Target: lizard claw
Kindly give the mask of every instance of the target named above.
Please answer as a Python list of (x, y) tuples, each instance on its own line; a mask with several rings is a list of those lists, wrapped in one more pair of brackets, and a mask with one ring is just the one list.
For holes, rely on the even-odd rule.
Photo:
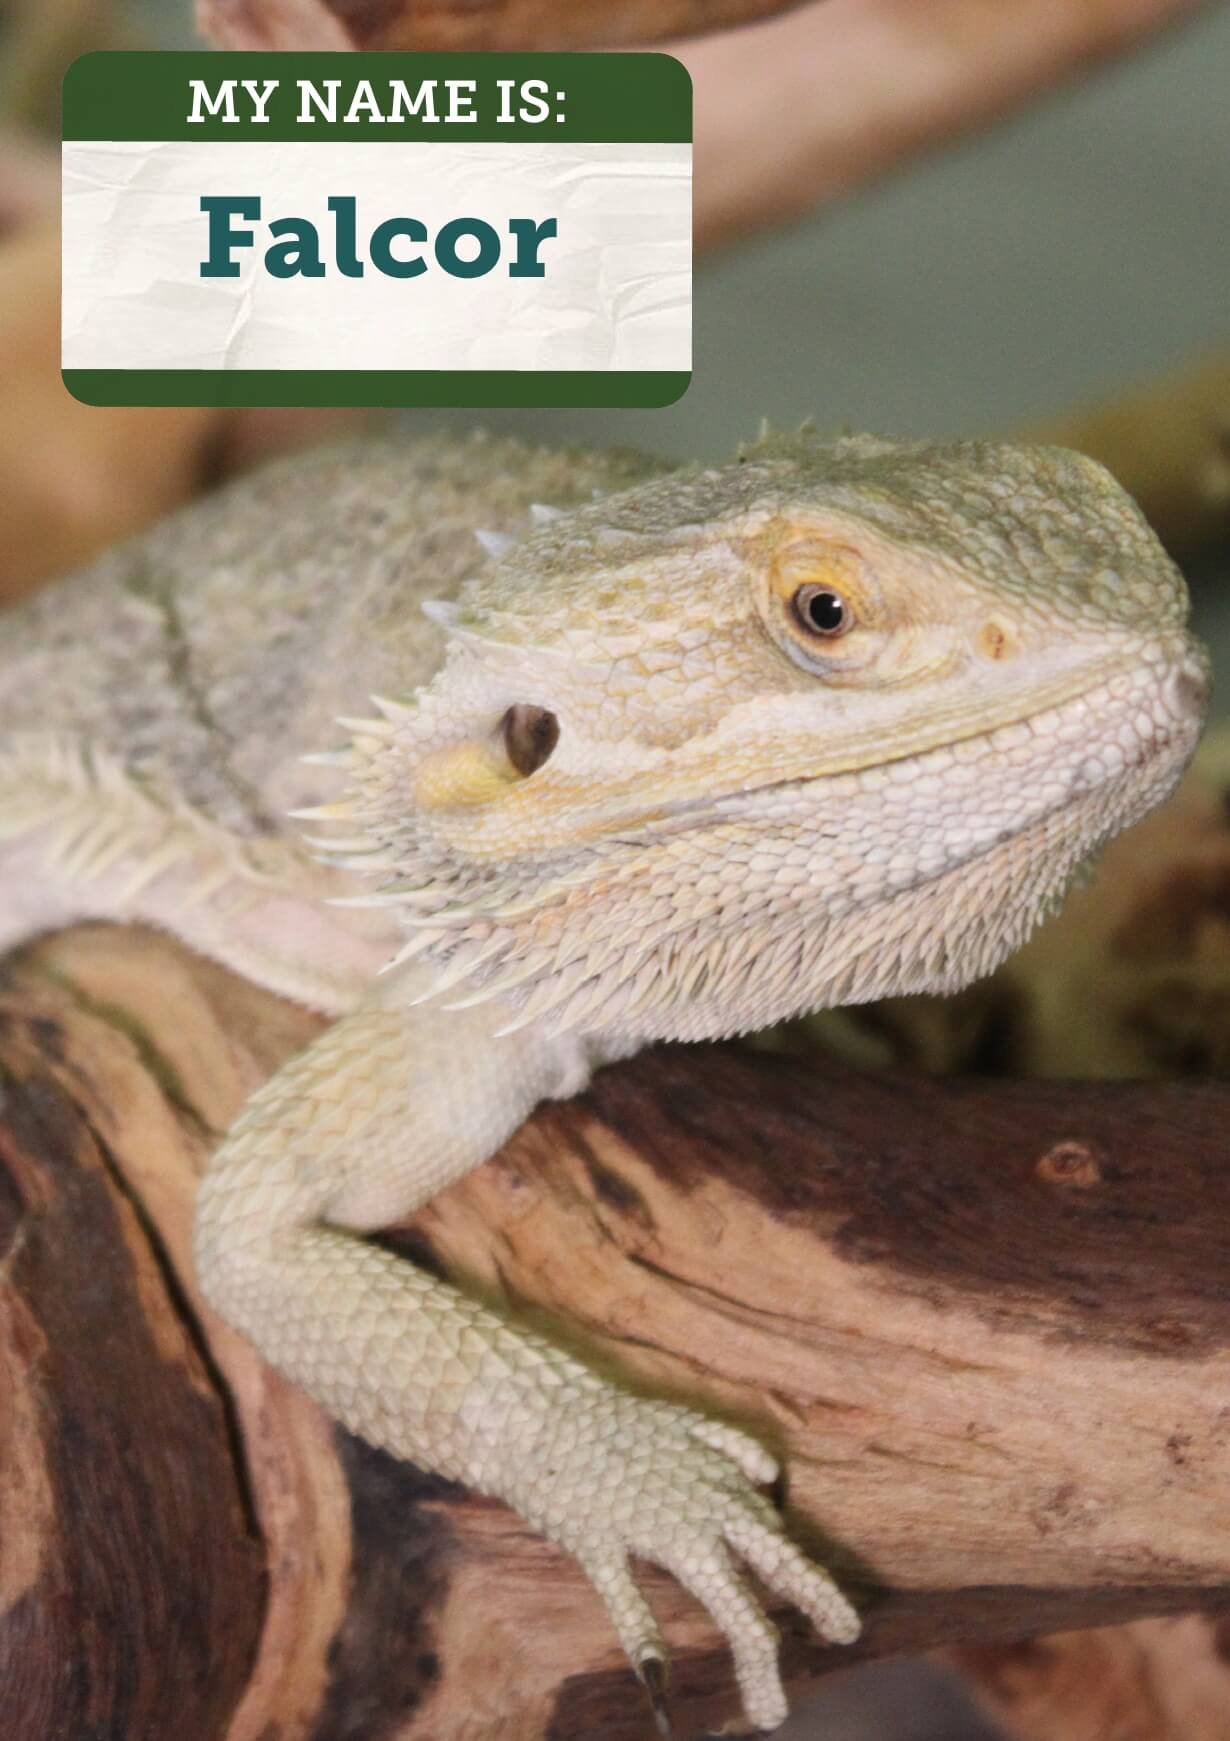
[(824, 1639), (844, 1643), (858, 1636), (859, 1617), (828, 1574), (787, 1537), (781, 1516), (759, 1488), (777, 1477), (777, 1464), (755, 1440), (735, 1427), (703, 1418), (687, 1408), (603, 1390), (598, 1399), (586, 1391), (584, 1411), (558, 1410), (555, 1423), (569, 1450), (540, 1453), (556, 1473), (549, 1502), (531, 1521), (575, 1553), (603, 1601), (619, 1638), (647, 1691), (661, 1735), (671, 1735), (664, 1698), (667, 1652), (656, 1621), (630, 1570), (632, 1557), (667, 1569), (709, 1613), (731, 1650), (746, 1719), (758, 1731), (772, 1731), (786, 1719), (787, 1705), (778, 1662), (778, 1633), (735, 1563), (741, 1560), (770, 1592), (801, 1610)]
[(637, 1672), (647, 1692), (658, 1731), (665, 1741), (673, 1741), (673, 1731), (665, 1698), (667, 1678), (667, 1666), (663, 1658), (650, 1656), (642, 1660), (637, 1666)]

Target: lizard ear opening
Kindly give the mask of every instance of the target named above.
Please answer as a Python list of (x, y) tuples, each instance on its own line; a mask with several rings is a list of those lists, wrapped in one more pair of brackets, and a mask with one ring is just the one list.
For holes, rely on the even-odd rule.
[(427, 811), (467, 810), (496, 801), (543, 766), (555, 749), (560, 733), (559, 719), (551, 710), (529, 704), (516, 704), (508, 708), (493, 730), (429, 753), (418, 764), (412, 776), (414, 797), (419, 807)]
[(504, 744), (510, 763), (522, 777), (530, 776), (545, 764), (552, 754), (559, 740), (560, 730), (558, 717), (547, 709), (527, 704), (515, 704), (507, 710), (501, 722)]

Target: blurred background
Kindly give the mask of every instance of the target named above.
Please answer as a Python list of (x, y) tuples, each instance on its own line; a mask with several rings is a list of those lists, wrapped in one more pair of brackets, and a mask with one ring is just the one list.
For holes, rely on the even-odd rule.
[[(1109, 395), (1227, 343), (1230, 299), (1230, 8), (1200, 11), (1124, 59), (1099, 67), (989, 131), (946, 148), (789, 225), (700, 254), (695, 281), (695, 374), (684, 400), (662, 411), (505, 412), (484, 420), (545, 437), (600, 443), (616, 439), (685, 457), (722, 458), (765, 417), (787, 427), (805, 418), (903, 436), (1001, 433)], [(466, 425), (470, 412), (432, 418)], [(823, 106), (827, 90), (818, 81), (813, 100)]]
[[(903, 8), (826, 0), (834, 47), (801, 59), (792, 51), (816, 5), (740, 31), (733, 51), (714, 37), (687, 46), (698, 98), (698, 230), (694, 383), (680, 404), (662, 411), (405, 412), (398, 420), (413, 429), (483, 425), (553, 442), (627, 443), (686, 458), (721, 459), (765, 419), (788, 428), (804, 419), (898, 435), (1005, 435), (1035, 429), (1083, 440), (1135, 488), (1192, 578), (1198, 623), (1223, 671), (1230, 662), (1230, 9), (1162, 3), (982, 7), (1015, 23), (990, 45), (987, 73), (961, 68), (962, 45), (951, 37), (906, 44), (920, 68), (917, 94), (892, 84), (894, 61), (862, 90), (855, 75), (883, 39), (858, 37), (871, 10), (878, 32), (902, 26)], [(178, 47), (199, 41), (186, 3), (0, 0), (0, 588), (13, 596), (261, 456), (332, 431), (331, 417), (289, 413), (101, 412), (73, 405), (59, 386), (55, 316), (56, 87), (65, 62), (89, 46)], [(835, 1677), (784, 1732), (794, 1741), (983, 1741), (998, 1733), (945, 1664), (890, 1664)], [(1137, 1714), (1120, 1725), (1079, 1731), (1101, 1741), (1145, 1741), (1184, 1733)], [(756, 165), (763, 134), (799, 119), (800, 151), (776, 164)], [(204, 4), (215, 39), (238, 45), (245, 9)], [(1066, 39), (1066, 15), (1101, 13), (1091, 37)], [(884, 111), (878, 139), (860, 129), (858, 103)], [(1027, 37), (1031, 19), (1055, 41), (1035, 54)], [(769, 72), (791, 64), (791, 80), (778, 94)]]

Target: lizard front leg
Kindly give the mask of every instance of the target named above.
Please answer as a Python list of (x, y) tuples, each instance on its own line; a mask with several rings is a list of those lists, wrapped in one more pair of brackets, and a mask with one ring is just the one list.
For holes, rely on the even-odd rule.
[(630, 1659), (651, 1685), (666, 1657), (662, 1637), (628, 1566), (634, 1555), (667, 1567), (705, 1605), (729, 1641), (748, 1718), (766, 1729), (786, 1716), (773, 1628), (734, 1567), (732, 1549), (774, 1590), (806, 1611), (823, 1635), (842, 1642), (857, 1634), (857, 1617), (829, 1578), (784, 1537), (778, 1513), (755, 1487), (776, 1475), (774, 1461), (746, 1434), (682, 1407), (625, 1393), (549, 1343), (360, 1236), (407, 1213), (497, 1149), (541, 1099), (583, 1087), (589, 1068), (576, 1042), (494, 1035), (492, 1013), (399, 1009), (395, 992), (376, 995), (292, 1062), (254, 1097), (224, 1142), (200, 1191), (196, 1243), (198, 1272), (206, 1296), (283, 1372), (359, 1435), (410, 1461), (508, 1501), (534, 1527), (575, 1554), (602, 1597)]

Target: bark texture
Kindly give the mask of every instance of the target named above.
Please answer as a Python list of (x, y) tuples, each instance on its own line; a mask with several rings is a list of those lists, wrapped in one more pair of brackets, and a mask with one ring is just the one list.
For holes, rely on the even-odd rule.
[(1224, 1741), (1230, 1733), (1230, 1630), (1225, 1621), (1192, 1614), (1178, 1618), (1138, 1621), (1121, 1627), (1063, 1634), (1009, 1646), (969, 1647), (952, 1652), (952, 1660), (972, 1682), (986, 1708), (1016, 1741)]
[(577, 49), (633, 46), (671, 36), (723, 29), (787, 9), (799, 0), (196, 0), (198, 26), (206, 37), (225, 48), (476, 50)]
[[(700, 1048), (668, 1050), (602, 1074), (582, 1101), (544, 1109), (501, 1155), (390, 1238), (645, 1386), (692, 1398), (755, 1428), (788, 1458), (793, 1521), (861, 1593), (869, 1620), (862, 1655), (996, 1641), (1226, 1603), (1225, 1496), (1230, 1478), (1230, 1215), (1223, 1188), (1230, 1087), (1211, 1083), (1066, 1085), (854, 1075), (839, 1064)], [(95, 927), (45, 942), (9, 968), (0, 999), (3, 1455), (0, 1500), (0, 1676), (8, 1732), (30, 1741), (87, 1733), (210, 1741), (640, 1738), (652, 1733), (641, 1695), (577, 1570), (501, 1507), (401, 1465), (335, 1431), (195, 1301), (188, 1257), (191, 1188), (210, 1144), (252, 1087), (314, 1030), (313, 1020), (153, 936)], [(673, 1693), (682, 1728), (716, 1727), (735, 1710), (728, 1662), (700, 1611), (664, 1576), (645, 1580), (677, 1651)], [(787, 1670), (796, 1687), (856, 1654), (823, 1649), (785, 1612)]]

